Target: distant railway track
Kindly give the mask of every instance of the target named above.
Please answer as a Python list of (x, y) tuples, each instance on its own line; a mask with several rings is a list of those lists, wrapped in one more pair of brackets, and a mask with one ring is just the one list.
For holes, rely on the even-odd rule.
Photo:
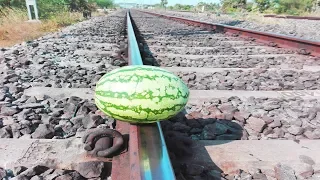
[[(221, 25), (201, 22), (154, 13), (131, 10), (131, 17), (125, 10), (102, 18), (69, 31), (35, 41), (20, 50), (6, 50), (0, 56), (0, 60), (5, 78), (2, 85), (5, 92), (1, 102), (0, 136), (6, 140), (0, 142), (0, 175), (4, 172), (1, 168), (7, 169), (6, 176), (11, 176), (9, 169), (18, 166), (25, 166), (29, 169), (20, 173), (12, 172), (15, 176), (30, 178), (35, 176), (60, 179), (83, 179), (98, 178), (105, 179), (109, 176), (112, 180), (139, 179), (263, 179), (320, 179), (320, 112), (320, 79), (319, 42), (315, 42)], [(92, 101), (96, 81), (105, 73), (121, 66), (142, 64), (159, 66), (176, 74), (187, 84), (191, 92), (189, 102), (184, 111), (169, 120), (142, 126), (129, 124), (106, 117), (98, 111)], [(92, 141), (96, 151), (107, 152), (108, 140), (101, 144), (90, 138), (109, 135), (113, 128), (122, 134), (122, 139), (115, 133), (113, 143), (120, 142), (121, 146), (117, 154), (107, 158), (86, 154), (92, 150), (87, 144)], [(15, 60), (24, 56), (33, 57), (32, 63), (19, 64)], [(33, 166), (39, 163), (46, 167), (73, 171), (49, 170)], [(94, 132), (85, 145), (79, 138)], [(19, 89), (11, 87), (22, 87), (24, 96), (19, 96)], [(11, 85), (17, 78), (19, 83)], [(42, 73), (43, 78), (36, 73)]]
[[(265, 17), (279, 18), (286, 19), (300, 19), (304, 20), (302, 19), (307, 20), (320, 20), (320, 17), (316, 16), (301, 16), (285, 15), (279, 15), (271, 14), (267, 14), (262, 16)], [(191, 12), (193, 11), (183, 10), (176, 10), (174, 11), (172, 12)], [(222, 13), (220, 14), (228, 15), (232, 15), (232, 13)]]
[(300, 53), (306, 54), (310, 54), (318, 56), (320, 55), (320, 43), (315, 41), (310, 41), (287, 36), (275, 34), (256, 31), (247, 29), (234, 27), (226, 25), (218, 24), (203, 22), (174, 16), (164, 15), (156, 13), (150, 12), (145, 12), (150, 14), (174, 20), (185, 23), (191, 25), (198, 26), (209, 30), (213, 30), (225, 33), (233, 36), (237, 36), (249, 39), (253, 41), (262, 42), (269, 46), (277, 47), (292, 48), (296, 49)]
[(264, 17), (280, 18), (289, 19), (298, 19), (313, 20), (320, 20), (320, 17), (312, 16), (298, 16), (282, 15), (264, 15)]

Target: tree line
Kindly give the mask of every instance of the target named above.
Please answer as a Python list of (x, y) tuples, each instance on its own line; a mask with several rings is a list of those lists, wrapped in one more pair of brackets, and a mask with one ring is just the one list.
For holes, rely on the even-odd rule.
[(271, 13), (282, 14), (286, 14), (297, 15), (302, 14), (308, 12), (312, 12), (316, 10), (316, 7), (320, 8), (320, 0), (255, 0), (251, 1), (243, 0), (221, 0), (220, 4), (218, 3), (207, 3), (201, 2), (194, 6), (192, 5), (186, 5), (178, 4), (171, 6), (166, 7), (167, 3), (167, 0), (161, 0), (160, 3), (155, 6), (161, 8), (165, 8), (171, 10), (183, 10), (187, 11), (198, 10), (204, 5), (206, 11), (220, 12), (227, 13), (246, 11), (251, 12)]
[(315, 0), (255, 0), (252, 2), (248, 2), (245, 0), (222, 0), (222, 10), (226, 12), (233, 12), (241, 10), (253, 11), (257, 11), (262, 13), (266, 12), (268, 13), (285, 14), (298, 15), (303, 13), (310, 12), (314, 11), (317, 6), (320, 6), (319, 1)]
[[(101, 8), (108, 8), (113, 6), (113, 0), (37, 0), (37, 4), (39, 13), (39, 17), (42, 19), (46, 19), (51, 17), (55, 15), (56, 14), (67, 11), (74, 12), (93, 11), (100, 7)], [(0, 17), (1, 15), (1, 8), (13, 8), (26, 9), (26, 4), (25, 0), (0, 0)]]

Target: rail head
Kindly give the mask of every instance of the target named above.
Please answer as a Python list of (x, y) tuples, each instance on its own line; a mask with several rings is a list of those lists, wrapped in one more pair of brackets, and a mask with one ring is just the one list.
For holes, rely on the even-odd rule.
[[(112, 169), (112, 179), (117, 180), (123, 180), (123, 174), (129, 173), (129, 176), (124, 176), (132, 180), (151, 180), (155, 179), (160, 180), (176, 180), (175, 175), (171, 163), (169, 155), (167, 150), (165, 140), (162, 131), (161, 126), (159, 122), (150, 124), (139, 125), (135, 125), (127, 123), (122, 122), (117, 125), (116, 129), (126, 129), (129, 134), (129, 152), (120, 156), (115, 158), (115, 164)], [(126, 15), (127, 23), (128, 54), (129, 65), (144, 65), (140, 54), (139, 47), (137, 42), (136, 37), (132, 23), (132, 19), (129, 10)], [(124, 161), (129, 161), (129, 163), (123, 162)]]
[(143, 65), (143, 62), (140, 53), (139, 48), (134, 31), (133, 26), (131, 20), (130, 12), (128, 10), (126, 15), (127, 23), (127, 29), (128, 47), (128, 60), (129, 65)]

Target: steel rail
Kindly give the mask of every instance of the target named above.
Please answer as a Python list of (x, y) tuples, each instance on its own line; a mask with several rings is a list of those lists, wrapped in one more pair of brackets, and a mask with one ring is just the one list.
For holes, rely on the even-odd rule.
[[(116, 158), (115, 165), (112, 171), (112, 180), (127, 180), (120, 174), (130, 173), (129, 178), (131, 180), (176, 180), (175, 176), (166, 146), (165, 140), (162, 131), (161, 126), (159, 122), (150, 124), (142, 125), (135, 125), (121, 122), (117, 121), (117, 129), (126, 129), (129, 125), (129, 158), (127, 153), (127, 155), (122, 155), (128, 158)], [(131, 16), (129, 10), (126, 15), (127, 21), (127, 28), (128, 50), (128, 57), (129, 65), (143, 65), (143, 63), (134, 31), (131, 20)], [(129, 159), (130, 163), (128, 164), (125, 162), (119, 162), (128, 160)], [(130, 171), (131, 172), (126, 172), (126, 169)], [(129, 165), (129, 169), (124, 166), (128, 166)]]
[(255, 41), (264, 43), (270, 46), (277, 47), (287, 48), (295, 50), (300, 54), (309, 54), (315, 56), (320, 56), (320, 42), (316, 41), (312, 41), (288, 36), (271, 33), (262, 32), (258, 31), (241, 28), (225, 25), (205, 22), (193, 20), (185, 18), (156, 13), (147, 11), (137, 10), (138, 11), (149, 14), (185, 23), (190, 25), (202, 27), (211, 30), (216, 30), (228, 34), (235, 35), (239, 37), (248, 38)]

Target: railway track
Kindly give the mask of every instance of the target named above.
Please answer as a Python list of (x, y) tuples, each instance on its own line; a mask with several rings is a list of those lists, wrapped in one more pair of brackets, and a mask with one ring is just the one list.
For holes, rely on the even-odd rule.
[(258, 31), (272, 33), (291, 37), (295, 37), (300, 39), (307, 39), (313, 41), (319, 41), (319, 34), (317, 33), (318, 25), (316, 18), (312, 20), (310, 19), (294, 19), (289, 17), (287, 18), (279, 18), (265, 17), (261, 15), (247, 14), (220, 14), (222, 15), (211, 13), (200, 13), (184, 12), (156, 10), (149, 11), (154, 12), (163, 13), (169, 15), (174, 16), (191, 19), (197, 21), (202, 21), (211, 23), (215, 23), (225, 25)]
[(289, 16), (283, 16), (275, 15), (269, 14), (271, 15), (264, 15), (264, 17), (269, 17), (278, 18), (293, 19), (299, 19), (314, 20), (320, 20), (320, 17), (312, 16), (293, 16), (287, 15)]
[[(151, 13), (151, 16), (140, 12), (133, 12), (132, 16), (140, 32), (140, 41), (144, 44), (145, 56), (149, 61), (154, 60), (156, 64), (173, 72), (184, 80), (191, 90), (190, 100), (185, 112), (170, 120), (161, 122), (172, 162), (178, 179), (273, 179), (292, 179), (296, 178), (305, 179), (311, 177), (311, 171), (318, 172), (307, 168), (303, 170), (295, 167), (307, 167), (298, 156), (290, 154), (290, 150), (286, 150), (290, 143), (300, 142), (317, 143), (319, 141), (309, 141), (316, 137), (307, 137), (307, 129), (314, 126), (313, 133), (317, 133), (317, 125), (310, 125), (311, 109), (306, 106), (318, 109), (319, 103), (317, 96), (299, 96), (300, 92), (317, 92), (316, 88), (309, 89), (305, 86), (300, 89), (296, 86), (300, 83), (291, 81), (294, 79), (298, 80), (304, 74), (313, 75), (318, 79), (319, 65), (316, 57), (299, 55), (294, 48), (291, 49), (267, 46), (270, 40), (260, 36), (265, 42), (260, 41), (259, 37), (242, 37), (241, 33), (230, 34), (227, 29), (223, 34), (220, 27), (205, 23), (179, 18)], [(286, 166), (285, 164), (291, 164), (291, 175), (283, 176)], [(311, 158), (311, 153), (302, 155), (299, 147), (295, 147), (294, 153), (299, 152), (301, 157), (307, 156)], [(300, 76), (290, 80), (289, 76), (286, 72), (296, 73)], [(316, 44), (314, 50), (318, 51), (320, 44)], [(179, 22), (169, 21), (158, 16)], [(298, 111), (295, 117), (291, 112)], [(301, 132), (292, 132), (293, 128)], [(196, 27), (183, 24), (181, 22), (191, 25), (196, 25)], [(278, 92), (278, 96), (271, 95)], [(277, 127), (273, 125), (280, 122)], [(258, 146), (270, 146), (261, 148)], [(284, 44), (278, 43), (280, 47)], [(291, 86), (287, 86), (290, 81)], [(284, 145), (279, 147), (279, 143)]]
[[(320, 158), (318, 154), (320, 134), (320, 83), (320, 63), (317, 57), (297, 54), (295, 49), (288, 49), (269, 46), (255, 38), (245, 38), (216, 30), (207, 30), (208, 26), (196, 27), (136, 11), (131, 12), (132, 18), (130, 22), (125, 11), (119, 11), (105, 17), (100, 17), (28, 43), (1, 50), (0, 59), (4, 77), (2, 81), (0, 129), (0, 141), (0, 177), (20, 179), (122, 179), (289, 179), (320, 179)], [(168, 69), (180, 77), (187, 84), (191, 91), (189, 102), (184, 111), (169, 120), (147, 126), (130, 125), (105, 116), (95, 106), (93, 100), (93, 91), (96, 83), (103, 74), (117, 68), (130, 64), (140, 64), (137, 46), (139, 46), (144, 64), (159, 66)], [(90, 155), (86, 145), (81, 139), (86, 134), (99, 131), (101, 135), (110, 135), (108, 129), (115, 129), (123, 135), (123, 146), (115, 156), (106, 158)], [(317, 56), (319, 46), (312, 45), (316, 47), (306, 53)], [(95, 148), (96, 151), (105, 151), (107, 143), (101, 149)], [(131, 23), (137, 40), (136, 44)]]

